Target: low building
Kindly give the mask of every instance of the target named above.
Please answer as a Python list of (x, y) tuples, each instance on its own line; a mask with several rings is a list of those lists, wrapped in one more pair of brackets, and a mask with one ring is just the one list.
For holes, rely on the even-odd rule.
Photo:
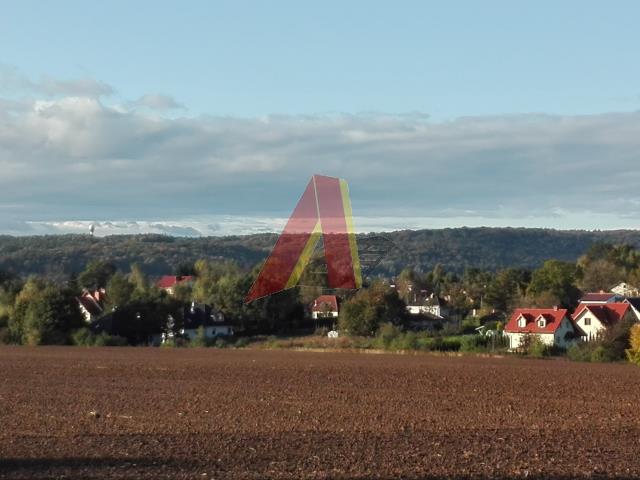
[(578, 305), (573, 315), (573, 321), (582, 337), (586, 341), (590, 341), (597, 338), (608, 328), (624, 319), (628, 319), (633, 321), (637, 321), (636, 317), (629, 303), (583, 304)]
[(428, 315), (440, 319), (444, 319), (448, 317), (450, 313), (450, 310), (446, 301), (442, 298), (432, 293), (431, 295), (426, 296), (423, 300), (412, 302), (406, 306), (407, 312), (412, 315)]
[(338, 300), (335, 295), (322, 295), (314, 300), (311, 310), (311, 316), (313, 320), (324, 319), (337, 319), (339, 315)]
[(623, 297), (636, 297), (640, 296), (640, 290), (636, 287), (629, 284), (625, 282), (622, 282), (617, 285), (611, 288), (611, 292)]
[(616, 303), (620, 302), (624, 300), (624, 296), (613, 292), (607, 292), (602, 291), (596, 292), (586, 293), (579, 301), (580, 304), (599, 304)]
[(183, 318), (184, 322), (182, 328), (178, 331), (179, 335), (185, 338), (193, 339), (197, 336), (200, 329), (204, 331), (205, 338), (210, 338), (232, 336), (234, 333), (232, 326), (226, 322), (223, 313), (215, 310), (210, 306), (206, 304), (200, 304), (193, 302), (190, 307), (185, 307)]
[(104, 314), (104, 308), (106, 300), (106, 293), (104, 289), (99, 289), (92, 292), (84, 290), (80, 297), (76, 298), (80, 310), (86, 322), (90, 323), (92, 322)]
[(504, 328), (504, 334), (508, 339), (509, 348), (513, 350), (520, 348), (526, 345), (528, 339), (534, 336), (546, 345), (566, 348), (579, 337), (579, 333), (569, 315), (567, 310), (555, 307), (546, 309), (534, 308), (521, 308), (514, 311)]
[(166, 291), (170, 295), (174, 295), (175, 287), (180, 284), (184, 284), (189, 285), (193, 284), (194, 280), (194, 276), (178, 276), (164, 275), (160, 279), (155, 285), (160, 289)]

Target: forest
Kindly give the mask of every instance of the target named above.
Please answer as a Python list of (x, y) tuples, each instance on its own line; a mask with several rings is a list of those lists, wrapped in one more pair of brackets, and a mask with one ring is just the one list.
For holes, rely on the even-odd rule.
[[(622, 244), (640, 247), (640, 231), (630, 230), (608, 231), (563, 231), (547, 229), (502, 228), (451, 228), (434, 230), (401, 231), (378, 234), (358, 234), (358, 245), (363, 252), (371, 241), (380, 245), (380, 239), (386, 240), (378, 257), (366, 273), (373, 276), (390, 277), (398, 274), (406, 268), (425, 273), (439, 265), (448, 271), (459, 274), (470, 268), (493, 271), (510, 268), (536, 269), (550, 258), (573, 263), (595, 243)], [(87, 235), (67, 235), (22, 237), (0, 236), (0, 269), (22, 276), (35, 274), (58, 280), (65, 280), (71, 274), (81, 272), (90, 261), (108, 261), (122, 271), (129, 271), (135, 263), (148, 276), (157, 276), (175, 271), (181, 264), (193, 264), (198, 260), (230, 260), (242, 268), (248, 269), (265, 259), (278, 237), (275, 233), (258, 235), (191, 238), (150, 235), (94, 237)]]

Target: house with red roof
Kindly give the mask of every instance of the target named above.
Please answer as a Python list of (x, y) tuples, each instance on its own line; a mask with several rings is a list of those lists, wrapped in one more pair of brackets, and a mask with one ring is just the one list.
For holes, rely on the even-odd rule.
[(160, 289), (166, 291), (169, 295), (173, 295), (175, 287), (179, 284), (191, 284), (195, 281), (193, 276), (178, 276), (164, 275), (160, 279), (155, 285)]
[(89, 323), (95, 320), (104, 313), (104, 307), (106, 300), (106, 294), (105, 289), (99, 289), (92, 292), (84, 290), (81, 296), (76, 298), (80, 310), (86, 322)]
[(337, 297), (334, 295), (321, 295), (314, 300), (311, 310), (311, 315), (314, 320), (332, 318), (337, 318), (339, 314)]
[(597, 338), (606, 329), (623, 320), (638, 321), (630, 303), (619, 303), (594, 304), (584, 303), (579, 304), (572, 316), (573, 321), (584, 340), (589, 341)]
[(546, 345), (566, 348), (579, 337), (579, 333), (569, 315), (567, 310), (555, 307), (546, 309), (536, 308), (519, 308), (514, 311), (504, 328), (504, 334), (508, 339), (509, 348), (513, 350), (524, 346), (529, 338), (533, 336), (537, 337)]

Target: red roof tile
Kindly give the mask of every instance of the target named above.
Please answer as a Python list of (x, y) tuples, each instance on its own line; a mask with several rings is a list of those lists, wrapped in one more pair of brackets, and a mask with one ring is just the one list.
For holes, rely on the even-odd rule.
[(174, 276), (166, 275), (161, 277), (161, 278), (156, 284), (158, 288), (162, 289), (166, 289), (171, 288), (180, 283), (184, 282), (193, 281), (193, 276)]
[[(567, 317), (567, 309), (557, 309), (521, 308), (514, 311), (511, 316), (504, 329), (505, 332), (518, 333), (554, 333), (558, 328), (562, 322), (563, 318)], [(523, 327), (518, 326), (518, 321), (521, 316), (525, 318), (527, 324)], [(542, 316), (546, 321), (545, 327), (538, 326), (538, 319)]]
[(312, 307), (312, 311), (317, 312), (322, 312), (325, 305), (329, 307), (331, 311), (338, 311), (338, 303), (336, 295), (320, 295), (314, 302)]
[(611, 303), (607, 304), (579, 304), (572, 317), (575, 322), (585, 310), (589, 310), (604, 325), (610, 325), (615, 323), (622, 319), (630, 308), (630, 304), (626, 303)]

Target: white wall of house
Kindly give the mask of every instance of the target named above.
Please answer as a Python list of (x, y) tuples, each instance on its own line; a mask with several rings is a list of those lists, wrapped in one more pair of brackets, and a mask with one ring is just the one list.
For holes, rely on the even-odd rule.
[[(209, 326), (204, 328), (205, 333), (205, 337), (212, 338), (218, 336), (229, 336), (234, 334), (233, 330), (231, 326), (221, 325), (214, 326)], [(196, 337), (198, 333), (198, 329), (181, 329), (180, 334), (184, 336), (189, 338), (190, 340)]]
[(509, 341), (509, 349), (517, 349), (525, 343), (525, 338), (529, 336), (536, 336), (545, 344), (550, 346), (554, 346), (554, 334), (552, 333), (537, 334), (533, 333), (507, 332), (504, 332), (504, 335), (508, 337)]
[(606, 328), (600, 321), (592, 312), (585, 308), (578, 316), (574, 321), (578, 326), (586, 335), (586, 337), (583, 337), (585, 341), (589, 341), (593, 340)]
[(560, 325), (556, 331), (554, 335), (554, 343), (558, 346), (564, 348), (575, 342), (578, 338), (572, 338), (568, 340), (565, 338), (568, 332), (574, 332), (574, 329), (571, 323), (567, 318), (563, 318)]
[(323, 312), (313, 311), (312, 314), (312, 319), (333, 318), (337, 318), (338, 316), (338, 312), (336, 311)]
[(438, 317), (443, 318), (443, 310), (441, 306), (435, 305), (428, 306), (426, 305), (407, 305), (406, 309), (408, 313), (413, 315), (426, 314), (430, 314)]
[(83, 316), (86, 323), (91, 323), (94, 319), (94, 317), (82, 304), (78, 302), (79, 307), (80, 311)]

